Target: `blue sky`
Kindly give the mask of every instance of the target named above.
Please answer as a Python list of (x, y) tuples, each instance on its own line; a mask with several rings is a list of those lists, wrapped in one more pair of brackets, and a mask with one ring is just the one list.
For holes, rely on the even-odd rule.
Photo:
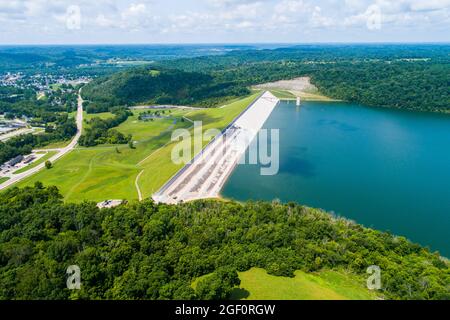
[(298, 43), (325, 42), (450, 42), (450, 0), (321, 0), (317, 1), (307, 0), (131, 0), (0, 0), (0, 44), (75, 44), (118, 43)]

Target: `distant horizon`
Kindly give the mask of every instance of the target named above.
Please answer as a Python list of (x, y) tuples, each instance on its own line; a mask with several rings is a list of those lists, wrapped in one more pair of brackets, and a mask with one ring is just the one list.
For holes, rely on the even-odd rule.
[(287, 44), (312, 43), (437, 43), (450, 41), (450, 0), (315, 0), (167, 0), (163, 1), (145, 0), (107, 0), (95, 1), (81, 0), (73, 1), (69, 0), (51, 1), (22, 0), (9, 2), (3, 1), (0, 7), (0, 31), (4, 45), (41, 45), (158, 44), (222, 44), (226, 43), (243, 44), (249, 43), (262, 44), (282, 43)]
[(397, 42), (381, 41), (377, 42), (372, 42), (202, 42), (175, 42), (171, 43), (157, 42), (140, 43), (136, 42), (124, 43), (60, 43), (4, 43), (0, 43), (0, 47), (36, 46), (185, 46), (189, 45), (198, 46), (245, 46), (268, 45), (304, 46), (313, 45), (450, 45), (450, 41), (413, 41)]

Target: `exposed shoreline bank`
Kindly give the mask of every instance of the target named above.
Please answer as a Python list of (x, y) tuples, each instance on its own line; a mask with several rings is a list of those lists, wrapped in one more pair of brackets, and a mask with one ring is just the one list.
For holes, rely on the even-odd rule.
[(305, 101), (341, 101), (326, 96), (320, 93), (317, 87), (311, 83), (311, 79), (308, 77), (301, 77), (288, 80), (283, 80), (272, 82), (262, 84), (253, 86), (252, 89), (261, 90), (265, 90), (269, 91), (273, 94), (278, 98), (282, 100), (296, 100), (298, 96)]

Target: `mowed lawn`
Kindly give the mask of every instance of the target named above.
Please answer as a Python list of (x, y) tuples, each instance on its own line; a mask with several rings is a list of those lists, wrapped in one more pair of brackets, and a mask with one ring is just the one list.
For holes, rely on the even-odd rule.
[(316, 273), (307, 273), (300, 271), (295, 271), (295, 278), (273, 276), (268, 274), (264, 269), (257, 268), (253, 268), (248, 271), (238, 273), (241, 280), (240, 288), (235, 290), (232, 295), (232, 299), (236, 300), (240, 299), (259, 300), (371, 300), (379, 298), (376, 294), (364, 287), (365, 283), (364, 279), (357, 279), (353, 276), (343, 272), (331, 271), (323, 271)]
[[(143, 141), (148, 140), (158, 135), (162, 132), (166, 130), (172, 130), (175, 126), (174, 120), (170, 118), (175, 118), (177, 123), (181, 120), (180, 119), (189, 111), (178, 109), (166, 110), (163, 116), (171, 117), (165, 120), (164, 118), (145, 121), (140, 121), (138, 118), (140, 114), (150, 110), (139, 109), (137, 110), (133, 110), (134, 115), (125, 122), (116, 129), (126, 135), (130, 134), (133, 136), (133, 140), (138, 141)], [(152, 129), (153, 130), (148, 130), (150, 124)]]
[(1, 184), (9, 180), (9, 178), (7, 177), (0, 177), (0, 184)]
[(296, 98), (296, 96), (292, 93), (286, 90), (281, 90), (271, 89), (270, 92), (278, 98), (280, 99), (287, 100), (295, 100)]
[[(137, 200), (136, 178), (142, 172), (141, 176), (137, 182), (144, 197), (149, 197), (155, 192), (183, 166), (172, 163), (171, 157), (172, 149), (176, 142), (171, 142), (172, 130), (193, 127), (189, 121), (179, 121), (185, 114), (189, 119), (203, 121), (205, 130), (212, 128), (223, 129), (258, 96), (256, 94), (232, 103), (222, 109), (214, 108), (194, 111), (176, 109), (170, 114), (166, 111), (166, 115), (172, 116), (177, 119), (176, 124), (174, 119), (156, 119), (152, 121), (138, 121), (138, 115), (143, 110), (135, 110), (134, 115), (116, 129), (125, 134), (132, 134), (136, 145), (136, 149), (131, 149), (126, 145), (117, 146), (109, 145), (103, 145), (90, 148), (79, 147), (53, 164), (53, 168), (49, 170), (43, 170), (15, 185), (20, 187), (33, 185), (37, 180), (47, 185), (54, 185), (58, 187), (68, 202), (80, 202), (87, 200), (99, 202), (109, 199), (116, 199)], [(109, 114), (101, 114), (104, 119)], [(91, 114), (88, 118), (92, 118)]]

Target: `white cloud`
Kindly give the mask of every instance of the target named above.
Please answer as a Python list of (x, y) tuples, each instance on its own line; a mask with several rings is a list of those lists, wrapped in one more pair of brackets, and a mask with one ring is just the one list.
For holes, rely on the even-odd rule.
[(411, 10), (414, 11), (431, 11), (445, 9), (449, 9), (450, 7), (450, 0), (428, 0), (426, 1), (411, 1)]
[(115, 27), (117, 26), (114, 20), (112, 19), (107, 18), (104, 14), (100, 14), (95, 18), (95, 22), (99, 27), (108, 28)]
[[(381, 15), (381, 22), (383, 26), (388, 27), (394, 26), (398, 27), (402, 26), (405, 28), (429, 28), (434, 24), (436, 25), (445, 20), (449, 13), (450, 5), (450, 0), (400, 0), (396, 1), (380, 0), (375, 0), (372, 5), (373, 6), (377, 7)], [(364, 27), (367, 25), (367, 21), (371, 18), (370, 12), (366, 9), (366, 11), (360, 12), (349, 16), (344, 19), (343, 25), (347, 27), (356, 27), (354, 26)], [(350, 3), (354, 0), (348, 0)]]
[(279, 14), (295, 14), (303, 12), (304, 13), (312, 10), (312, 6), (306, 3), (302, 0), (284, 0), (280, 2), (275, 6), (275, 12)]
[(332, 18), (325, 16), (322, 15), (322, 9), (318, 6), (317, 5), (314, 9), (310, 20), (314, 28), (326, 28), (331, 27), (335, 25), (335, 21)]
[[(403, 38), (399, 35), (410, 35), (412, 30), (430, 34), (436, 30), (444, 34), (443, 30), (450, 29), (450, 0), (218, 0), (24, 0), (0, 0), (0, 32), (2, 36), (1, 41), (20, 41), (27, 34), (32, 39), (46, 39), (46, 34), (57, 36), (63, 41), (68, 41), (65, 25), (67, 20), (66, 8), (71, 5), (78, 5), (81, 9), (82, 27), (78, 32), (80, 38), (103, 40), (102, 35), (108, 33), (119, 42), (133, 42), (136, 33), (158, 37), (164, 42), (170, 34), (172, 41), (183, 40), (188, 35), (197, 35), (200, 41), (220, 41), (225, 38), (232, 42), (234, 37), (246, 37), (250, 43), (259, 36), (266, 41), (280, 41), (278, 34), (305, 34), (311, 31), (317, 35), (315, 40), (319, 41), (323, 38), (328, 41), (335, 39), (329, 36), (339, 32), (343, 37), (356, 31), (367, 31), (368, 9), (370, 5), (376, 5), (381, 11), (383, 28), (376, 33), (389, 37), (395, 27), (400, 42)], [(128, 31), (136, 32), (133, 37), (127, 36)], [(446, 42), (450, 40), (447, 34)]]

